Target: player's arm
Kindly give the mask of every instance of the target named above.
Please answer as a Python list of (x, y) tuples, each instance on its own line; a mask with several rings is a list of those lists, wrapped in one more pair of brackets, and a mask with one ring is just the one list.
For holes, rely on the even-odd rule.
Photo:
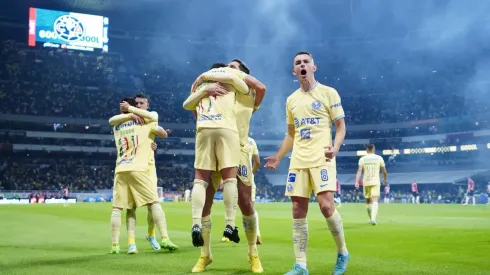
[(219, 73), (206, 72), (201, 75), (202, 78), (203, 76), (204, 81), (211, 81), (218, 82), (231, 85), (240, 93), (243, 94), (248, 94), (250, 91), (244, 79), (243, 79), (246, 75), (244, 72), (245, 76), (241, 78), (237, 74), (229, 73)]
[(383, 184), (386, 184), (387, 182), (387, 172), (384, 161), (385, 160), (381, 159), (382, 161), (381, 165), (381, 169), (383, 176)]
[(160, 138), (164, 139), (168, 137), (168, 133), (160, 126), (157, 125), (153, 130), (154, 135)]
[(334, 122), (336, 128), (336, 132), (334, 142), (334, 147), (337, 153), (339, 151), (344, 141), (346, 133), (345, 114), (341, 104), (341, 100), (339, 95), (336, 90), (332, 89), (332, 90), (329, 94), (329, 101), (332, 105), (330, 106), (329, 110), (331, 118)]
[(141, 109), (137, 108), (133, 106), (130, 106), (128, 109), (129, 112), (139, 116), (146, 120), (144, 121), (151, 122), (157, 122), (158, 120), (158, 113), (156, 112), (151, 112)]
[(129, 121), (133, 119), (133, 114), (120, 114), (114, 116), (109, 119), (109, 124), (113, 126), (121, 124), (127, 121)]
[(266, 86), (261, 82), (254, 77), (250, 75), (247, 75), (244, 79), (245, 84), (250, 88), (255, 90), (255, 97), (254, 108), (257, 110), (263, 100), (264, 97), (266, 92)]
[(361, 161), (359, 163), (359, 167), (357, 172), (356, 174), (355, 187), (358, 188), (359, 186), (360, 177), (361, 177), (363, 170), (363, 165)]
[(260, 158), (259, 154), (254, 154), (253, 157), (253, 166), (252, 171), (254, 174), (259, 170), (260, 164)]
[(202, 83), (197, 89), (196, 91), (190, 94), (188, 98), (184, 101), (183, 106), (184, 110), (194, 111), (199, 103), (199, 101), (203, 98), (207, 96), (207, 92), (206, 88), (209, 88), (209, 85), (206, 83)]
[(294, 141), (295, 130), (295, 126), (290, 124), (288, 124), (288, 130), (287, 134), (283, 140), (279, 149), (276, 153), (275, 157), (280, 160), (281, 159), (292, 149)]

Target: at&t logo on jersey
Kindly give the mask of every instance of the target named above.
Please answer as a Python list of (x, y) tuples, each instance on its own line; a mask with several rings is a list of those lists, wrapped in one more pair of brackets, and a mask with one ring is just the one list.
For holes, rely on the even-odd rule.
[(55, 20), (54, 29), (59, 38), (62, 40), (69, 42), (81, 40), (84, 37), (85, 31), (84, 27), (81, 21), (75, 17), (68, 15), (64, 15), (59, 17)]

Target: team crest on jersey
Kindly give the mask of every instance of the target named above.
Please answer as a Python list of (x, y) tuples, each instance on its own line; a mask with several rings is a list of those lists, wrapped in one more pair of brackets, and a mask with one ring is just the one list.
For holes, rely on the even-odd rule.
[(288, 176), (288, 182), (293, 183), (295, 182), (296, 177), (296, 173), (289, 173)]
[(320, 109), (321, 105), (320, 101), (316, 100), (312, 102), (312, 108), (313, 110), (317, 110)]

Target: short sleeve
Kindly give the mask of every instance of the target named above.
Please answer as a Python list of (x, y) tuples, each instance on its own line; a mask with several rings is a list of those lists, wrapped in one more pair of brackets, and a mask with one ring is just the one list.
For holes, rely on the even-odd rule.
[(255, 141), (253, 141), (253, 150), (252, 155), (259, 155), (259, 153), (257, 145)]
[(155, 132), (157, 130), (158, 126), (159, 125), (155, 122), (150, 122), (152, 123), (147, 124), (147, 128), (148, 126), (151, 132)]
[(383, 158), (380, 156), (380, 167), (385, 167), (385, 163)]
[(363, 165), (363, 158), (360, 158), (358, 163), (359, 167), (362, 167)]
[(329, 107), (329, 113), (332, 121), (336, 121), (345, 117), (345, 114), (341, 104), (341, 99), (338, 93), (335, 89), (331, 88), (328, 94), (330, 106)]
[(286, 104), (286, 121), (288, 125), (294, 125), (294, 117), (290, 109), (289, 99), (288, 101), (287, 99)]

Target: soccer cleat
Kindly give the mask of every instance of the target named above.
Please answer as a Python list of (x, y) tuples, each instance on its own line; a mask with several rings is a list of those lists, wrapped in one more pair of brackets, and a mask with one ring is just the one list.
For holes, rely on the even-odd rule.
[(157, 251), (161, 249), (160, 245), (154, 236), (149, 237), (148, 235), (146, 238), (146, 239), (150, 244), (153, 250)]
[(162, 248), (166, 249), (172, 252), (178, 249), (178, 246), (174, 244), (171, 240), (167, 239), (162, 239), (160, 243)]
[(131, 244), (128, 246), (128, 250), (127, 254), (137, 254), (138, 252), (137, 248), (135, 244)]
[(230, 225), (226, 225), (223, 235), (224, 238), (228, 238), (231, 242), (232, 241), (236, 243), (238, 243), (240, 242), (240, 238), (239, 236), (237, 227), (236, 227), (233, 229)]
[(192, 238), (192, 242), (195, 247), (199, 247), (204, 245), (204, 240), (203, 240), (201, 228), (200, 229), (199, 225), (195, 224), (192, 228), (191, 234)]
[(254, 273), (263, 273), (264, 271), (259, 258), (258, 256), (249, 256), (249, 263), (251, 267), (251, 272)]
[(113, 245), (111, 249), (110, 254), (120, 254), (120, 249), (119, 245)]
[(308, 270), (301, 267), (300, 265), (296, 264), (292, 267), (294, 268), (288, 272), (283, 275), (309, 275), (309, 274)]
[(369, 222), (371, 225), (377, 225), (377, 222), (372, 220)]
[(257, 239), (256, 243), (257, 245), (261, 245), (262, 244), (262, 240), (260, 236), (258, 235), (257, 234)]
[(350, 254), (345, 255), (339, 254), (338, 255), (335, 267), (333, 273), (332, 271), (332, 275), (344, 275), (347, 269), (348, 263), (350, 259)]
[(222, 237), (221, 241), (224, 242), (228, 243), (231, 241), (226, 237)]
[(200, 256), (197, 263), (196, 264), (193, 268), (192, 271), (192, 273), (197, 273), (204, 272), (207, 266), (211, 264), (213, 261), (211, 256)]

